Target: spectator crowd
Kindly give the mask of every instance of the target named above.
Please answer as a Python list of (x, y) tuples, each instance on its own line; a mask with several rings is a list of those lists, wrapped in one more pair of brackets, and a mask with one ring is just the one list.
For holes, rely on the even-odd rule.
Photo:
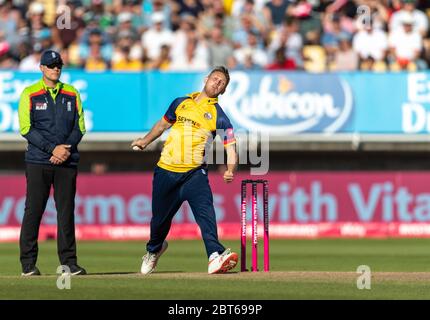
[(430, 1), (426, 0), (241, 0), (48, 0), (41, 1), (10, 0), (0, 0), (0, 69), (16, 69), (24, 71), (38, 71), (41, 52), (47, 49), (60, 51), (67, 69), (82, 69), (95, 72), (108, 70), (123, 71), (157, 70), (180, 71), (204, 71), (216, 65), (226, 65), (229, 69), (250, 70), (303, 70), (311, 72), (364, 70), (375, 71), (424, 70), (430, 66), (430, 36), (429, 29)]

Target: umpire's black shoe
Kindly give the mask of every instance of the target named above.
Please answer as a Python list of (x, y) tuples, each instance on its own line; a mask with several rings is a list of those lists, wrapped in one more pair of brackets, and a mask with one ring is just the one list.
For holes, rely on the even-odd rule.
[(69, 265), (67, 266), (71, 269), (70, 270), (71, 275), (85, 275), (87, 274), (86, 270), (78, 265)]
[(22, 266), (22, 271), (21, 276), (36, 276), (41, 275), (40, 271), (39, 270), (35, 265), (31, 264), (26, 264)]

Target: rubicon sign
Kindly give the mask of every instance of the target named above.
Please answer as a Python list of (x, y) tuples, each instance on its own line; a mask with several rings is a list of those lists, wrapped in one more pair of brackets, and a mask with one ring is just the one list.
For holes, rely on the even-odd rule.
[(238, 128), (254, 131), (262, 131), (272, 134), (298, 133), (305, 132), (324, 132), (331, 133), (339, 131), (348, 121), (353, 109), (353, 96), (349, 84), (336, 75), (315, 75), (311, 82), (308, 74), (295, 73), (290, 75), (285, 73), (273, 73), (265, 75), (240, 72), (232, 72), (229, 89), (221, 99), (221, 104), (228, 115)]

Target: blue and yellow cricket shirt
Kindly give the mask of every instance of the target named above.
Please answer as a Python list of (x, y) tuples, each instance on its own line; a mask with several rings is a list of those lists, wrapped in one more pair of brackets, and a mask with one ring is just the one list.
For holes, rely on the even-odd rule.
[(174, 172), (183, 173), (202, 165), (205, 161), (205, 151), (216, 135), (220, 135), (225, 147), (236, 143), (233, 131), (233, 127), (230, 121), (218, 103), (218, 98), (206, 98), (197, 103), (195, 100), (201, 92), (196, 92), (184, 97), (176, 98), (171, 104), (164, 116), (165, 120), (173, 124), (163, 148), (160, 159), (157, 165), (162, 168)]

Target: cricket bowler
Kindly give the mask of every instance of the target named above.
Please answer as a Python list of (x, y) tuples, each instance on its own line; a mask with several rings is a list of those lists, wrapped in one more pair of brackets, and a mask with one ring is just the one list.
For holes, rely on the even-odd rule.
[(143, 150), (166, 130), (171, 128), (154, 172), (152, 196), (152, 216), (150, 226), (150, 239), (146, 246), (147, 252), (144, 256), (141, 268), (141, 274), (149, 274), (153, 272), (161, 255), (165, 252), (168, 246), (166, 239), (171, 226), (172, 219), (184, 201), (188, 201), (196, 221), (199, 226), (209, 260), (208, 269), (208, 274), (224, 273), (235, 267), (238, 260), (238, 255), (225, 247), (218, 241), (217, 226), (212, 193), (209, 183), (207, 165), (205, 161), (205, 149), (217, 134), (221, 136), (227, 153), (227, 168), (223, 177), (226, 183), (232, 183), (237, 162), (236, 143), (231, 122), (218, 104), (218, 96), (225, 92), (230, 79), (228, 70), (221, 66), (213, 69), (205, 79), (204, 90), (174, 99), (162, 119), (157, 122), (146, 136), (135, 140), (131, 145), (133, 149)]

